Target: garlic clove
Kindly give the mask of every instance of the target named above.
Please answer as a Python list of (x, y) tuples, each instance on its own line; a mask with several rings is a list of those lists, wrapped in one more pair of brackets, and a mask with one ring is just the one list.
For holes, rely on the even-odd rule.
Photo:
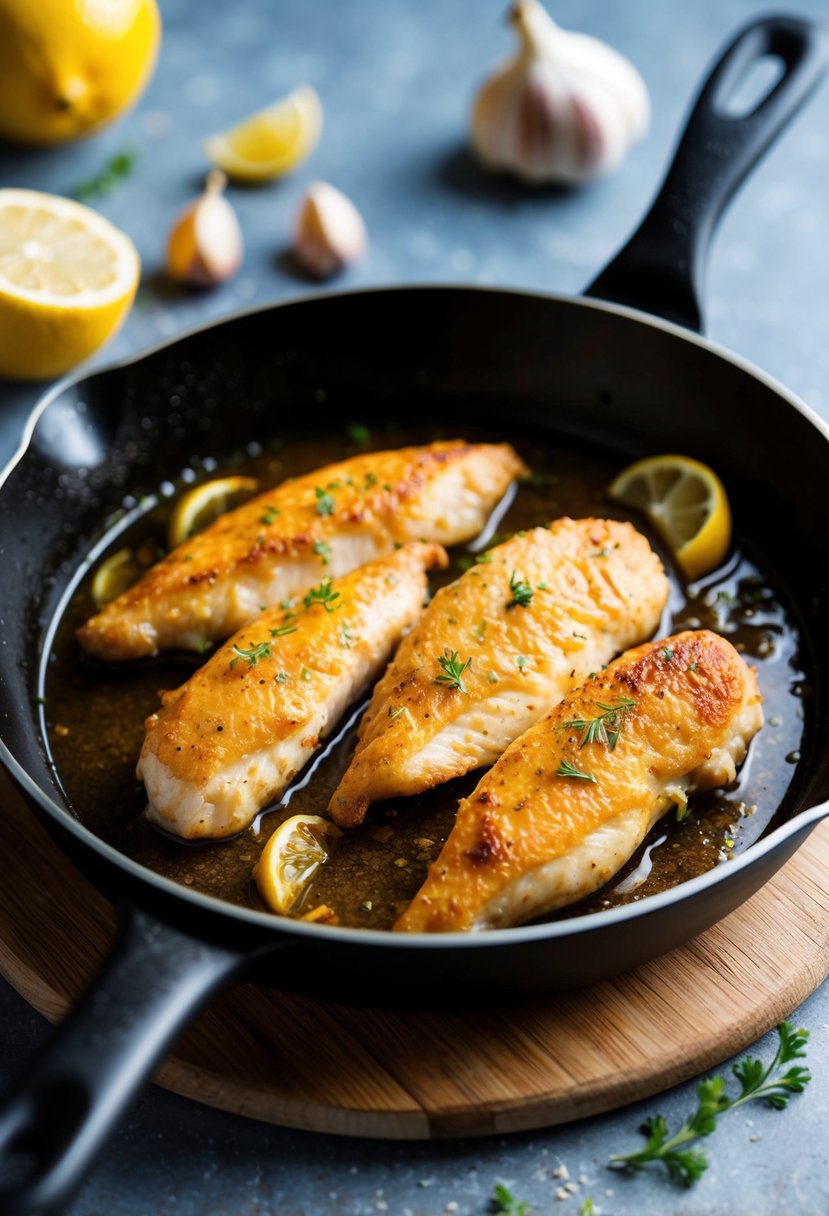
[(639, 73), (624, 57), (597, 38), (560, 29), (537, 0), (518, 0), (509, 15), (521, 41), (517, 55), (493, 73), (477, 93), (472, 116), (472, 144), (479, 158), (490, 168), (511, 171), (528, 181), (579, 184), (612, 171), (648, 129), (650, 110), (647, 90)]
[(341, 192), (326, 182), (315, 182), (308, 187), (302, 199), (295, 227), (294, 252), (296, 259), (306, 271), (318, 278), (331, 276), (361, 256), (367, 246), (367, 235), (363, 220), (353, 203)]
[(237, 217), (232, 207), (222, 193), (226, 184), (225, 174), (215, 169), (208, 174), (204, 194), (187, 206), (174, 223), (168, 238), (166, 262), (168, 272), (173, 279), (201, 287), (212, 287), (231, 278), (238, 270), (243, 260), (243, 239)]

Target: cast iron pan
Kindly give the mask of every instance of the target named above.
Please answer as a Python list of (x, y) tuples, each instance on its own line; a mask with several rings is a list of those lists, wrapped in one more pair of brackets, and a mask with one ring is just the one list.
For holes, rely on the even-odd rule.
[[(468, 288), (409, 288), (327, 296), (255, 311), (187, 335), (127, 363), (55, 387), (36, 410), (25, 444), (0, 484), (1, 623), (4, 661), (0, 666), (0, 755), (39, 819), (83, 872), (120, 906), (121, 932), (109, 964), (0, 1112), (0, 1209), (8, 1215), (56, 1210), (63, 1206), (135, 1092), (201, 1004), (241, 974), (277, 977), (280, 986), (347, 1000), (500, 1000), (586, 984), (628, 968), (686, 941), (739, 905), (777, 870), (829, 809), (828, 721), (819, 683), (829, 675), (827, 592), (820, 561), (829, 529), (829, 432), (794, 396), (749, 365), (701, 338), (700, 287), (708, 238), (736, 186), (816, 85), (827, 59), (824, 37), (808, 22), (781, 16), (750, 25), (725, 51), (702, 89), (666, 181), (649, 215), (626, 248), (581, 299)], [(169, 420), (171, 396), (183, 382), (190, 386), (174, 408), (203, 453), (222, 457), (312, 409), (323, 427), (330, 418), (388, 414), (449, 418), (459, 434), (473, 420), (509, 437), (527, 429), (612, 443), (619, 452), (685, 451), (717, 466), (741, 508), (736, 527), (761, 542), (800, 613), (807, 663), (817, 681), (802, 757), (771, 831), (728, 865), (639, 903), (567, 920), (477, 935), (403, 936), (285, 921), (201, 895), (141, 868), (88, 831), (66, 808), (44, 749), (34, 698), (40, 641), (67, 585), (113, 507), (128, 493), (139, 498), (179, 471), (187, 458)], [(783, 62), (782, 77), (750, 114), (726, 115), (723, 102), (749, 67), (768, 54)], [(786, 538), (769, 553), (768, 537)]]

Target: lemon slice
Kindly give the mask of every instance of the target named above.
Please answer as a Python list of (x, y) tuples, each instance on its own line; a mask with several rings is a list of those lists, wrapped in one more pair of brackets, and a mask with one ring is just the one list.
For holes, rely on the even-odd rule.
[(130, 239), (90, 208), (71, 200), (31, 190), (0, 188), (0, 377), (39, 378), (60, 375), (99, 348), (121, 325), (136, 293), (141, 263)]
[(296, 90), (283, 99), (252, 115), (231, 130), (209, 137), (203, 145), (208, 158), (231, 178), (242, 181), (255, 182), (270, 180), (294, 169), (306, 158), (317, 144), (321, 132), (323, 115), (321, 102), (315, 90), (307, 85)]
[(170, 548), (174, 548), (205, 528), (221, 515), (255, 492), (258, 487), (257, 481), (249, 477), (235, 475), (209, 481), (196, 486), (181, 497), (174, 507), (168, 529), (168, 541)]
[(688, 580), (699, 578), (721, 564), (728, 552), (731, 536), (731, 513), (726, 492), (719, 478), (709, 466), (690, 458), (676, 455), (662, 455), (641, 460), (625, 468), (610, 486), (608, 492), (611, 498), (645, 513), (670, 549), (682, 572)]
[(341, 835), (340, 830), (330, 821), (314, 815), (295, 815), (284, 822), (271, 836), (253, 872), (259, 893), (272, 910), (283, 915), (288, 913), (320, 866), (326, 862)]
[(115, 599), (135, 583), (144, 572), (144, 568), (130, 548), (123, 548), (108, 556), (97, 569), (91, 585), (91, 593), (96, 606), (100, 608)]

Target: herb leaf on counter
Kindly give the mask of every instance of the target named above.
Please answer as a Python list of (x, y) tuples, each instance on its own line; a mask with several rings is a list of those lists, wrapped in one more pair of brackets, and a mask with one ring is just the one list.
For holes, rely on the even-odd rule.
[(100, 172), (95, 177), (76, 183), (71, 192), (72, 196), (82, 203), (109, 195), (117, 183), (130, 175), (138, 159), (138, 152), (134, 149), (126, 149), (111, 157)]
[(529, 1216), (530, 1209), (528, 1203), (517, 1199), (507, 1187), (502, 1184), (497, 1184), (494, 1189), (491, 1204), (491, 1212), (505, 1216)]
[(670, 1135), (666, 1121), (662, 1115), (649, 1118), (641, 1129), (648, 1138), (644, 1148), (635, 1153), (611, 1155), (610, 1166), (630, 1172), (637, 1172), (649, 1162), (662, 1162), (675, 1182), (688, 1187), (701, 1177), (709, 1163), (704, 1151), (683, 1147), (714, 1132), (719, 1116), (749, 1101), (763, 1100), (775, 1109), (784, 1109), (793, 1093), (801, 1093), (811, 1078), (808, 1068), (795, 1064), (780, 1075), (776, 1075), (785, 1063), (804, 1058), (808, 1032), (802, 1029), (794, 1030), (785, 1020), (777, 1028), (779, 1039), (778, 1048), (772, 1061), (765, 1069), (761, 1060), (748, 1057), (731, 1068), (740, 1086), (740, 1093), (732, 1099), (726, 1092), (726, 1078), (716, 1076), (700, 1082), (697, 1088), (698, 1107), (674, 1135)]

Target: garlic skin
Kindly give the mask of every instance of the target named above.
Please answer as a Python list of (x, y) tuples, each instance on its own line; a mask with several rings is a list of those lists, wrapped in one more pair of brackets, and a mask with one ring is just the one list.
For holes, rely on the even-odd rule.
[(472, 145), (483, 163), (493, 169), (510, 171), (529, 182), (554, 182), (579, 185), (618, 167), (631, 146), (643, 137), (649, 124), (650, 108), (646, 87), (639, 73), (622, 55), (594, 37), (562, 30), (536, 0), (518, 0), (509, 15), (522, 43), (516, 56), (494, 72), (481, 88), (475, 100), (472, 118)]
[(226, 183), (225, 175), (219, 170), (211, 170), (206, 181), (205, 192), (182, 212), (175, 222), (168, 237), (166, 263), (169, 275), (177, 281), (203, 288), (213, 287), (229, 279), (238, 271), (243, 259), (243, 238), (236, 214), (222, 193)]
[(367, 245), (367, 235), (363, 220), (353, 203), (341, 192), (326, 182), (315, 182), (308, 187), (302, 199), (296, 222), (294, 242), (294, 255), (305, 271), (318, 278), (330, 277), (361, 256)]

